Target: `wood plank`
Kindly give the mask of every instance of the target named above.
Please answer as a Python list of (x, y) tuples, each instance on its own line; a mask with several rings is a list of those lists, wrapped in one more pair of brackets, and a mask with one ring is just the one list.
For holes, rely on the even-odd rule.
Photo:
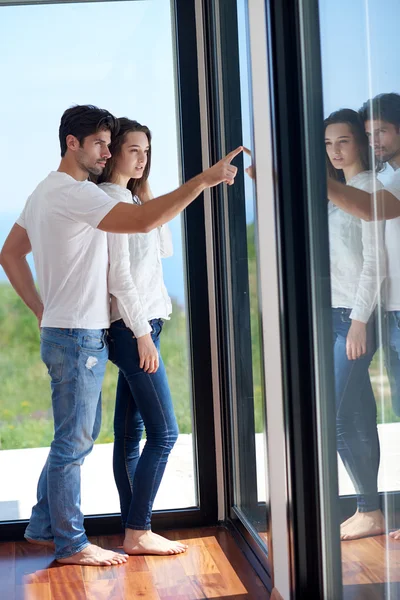
[(182, 581), (186, 581), (187, 576), (181, 563), (180, 563), (178, 555), (174, 555), (170, 556), (146, 556), (145, 559), (157, 589), (167, 588), (178, 584)]
[(85, 586), (86, 596), (87, 600), (124, 600), (124, 597), (122, 593), (121, 589), (117, 580), (101, 580), (97, 581), (86, 581)]
[(38, 583), (49, 583), (49, 577), (48, 568), (53, 562), (53, 556), (46, 547), (27, 543), (28, 542), (15, 542), (15, 581), (17, 586)]
[(161, 600), (152, 576), (150, 572), (137, 572), (135, 573), (128, 573), (126, 577), (122, 579), (118, 579), (118, 583), (122, 596), (122, 600), (137, 600), (138, 598), (142, 598), (146, 600)]
[[(232, 600), (256, 600), (268, 597), (265, 589), (228, 532), (221, 528), (207, 528), (202, 529), (167, 532), (167, 537), (188, 542), (189, 548), (185, 554), (173, 556), (131, 556), (125, 565), (110, 567), (83, 567), (75, 565), (61, 565), (53, 561), (53, 556), (48, 548), (20, 542), (16, 544), (0, 544), (0, 571), (4, 576), (1, 580), (0, 597), (6, 600), (100, 600), (135, 600), (201, 600), (205, 598), (228, 598)], [(104, 547), (117, 549), (122, 542), (122, 535), (104, 536), (90, 540)], [(5, 587), (6, 580), (10, 586)]]
[(231, 594), (256, 593), (259, 586), (256, 585), (256, 578), (258, 579), (254, 572), (249, 566), (244, 556), (236, 545), (234, 544), (235, 547), (229, 548), (228, 555), (226, 553), (228, 549), (224, 547), (224, 552), (219, 544), (211, 544), (206, 547), (211, 555), (224, 581), (229, 582), (227, 589), (227, 595)]
[(179, 585), (167, 588), (163, 588), (160, 592), (159, 590), (161, 600), (202, 600), (206, 597), (200, 589), (196, 589), (189, 580), (186, 582), (182, 582)]
[(84, 584), (83, 580), (82, 582), (77, 581), (75, 582), (50, 582), (51, 596), (51, 600), (87, 600), (87, 598)]
[[(30, 583), (29, 585), (19, 586), (16, 587), (16, 594), (15, 596), (16, 600), (52, 600), (51, 590), (50, 587), (50, 583)], [(8, 596), (4, 596), (4, 600), (8, 600)]]
[(113, 566), (114, 578), (118, 579), (123, 578), (134, 572), (148, 572), (149, 568), (146, 561), (144, 556), (130, 556), (127, 562), (121, 565)]
[(92, 566), (81, 566), (82, 574), (83, 581), (111, 580), (115, 579), (113, 566), (98, 566), (100, 567)]
[(218, 573), (219, 571), (208, 549), (204, 546), (191, 545), (185, 553), (178, 556), (179, 560), (183, 567), (186, 574), (187, 575), (207, 574)]
[(77, 565), (63, 565), (56, 562), (48, 568), (49, 579), (51, 583), (72, 582), (83, 582), (82, 570), (81, 566)]
[(243, 594), (248, 594), (248, 592), (237, 577), (233, 571), (229, 573), (225, 568), (223, 573), (202, 575), (198, 575), (190, 577), (193, 586), (195, 587), (196, 591), (200, 591), (207, 598), (223, 598)]

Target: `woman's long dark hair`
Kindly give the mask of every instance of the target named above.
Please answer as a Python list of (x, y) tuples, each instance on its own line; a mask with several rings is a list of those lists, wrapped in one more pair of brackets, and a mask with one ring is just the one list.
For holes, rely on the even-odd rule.
[(112, 182), (117, 158), (120, 154), (122, 146), (126, 140), (127, 134), (131, 132), (142, 132), (146, 134), (148, 140), (149, 148), (147, 158), (147, 163), (145, 167), (141, 178), (131, 178), (128, 182), (127, 187), (131, 192), (133, 196), (141, 197), (141, 191), (149, 176), (151, 164), (151, 133), (148, 127), (125, 117), (117, 118), (119, 126), (118, 134), (113, 138), (110, 146), (111, 158), (107, 162), (102, 174), (97, 178), (97, 183)]
[[(327, 126), (335, 124), (347, 124), (354, 136), (359, 152), (360, 160), (364, 171), (371, 170), (371, 157), (368, 138), (365, 132), (364, 124), (358, 113), (351, 109), (341, 109), (330, 114), (329, 117), (324, 120), (324, 130), (326, 133)], [(326, 161), (328, 176), (338, 181), (345, 182), (344, 174), (342, 169), (336, 169), (332, 164), (326, 151)]]

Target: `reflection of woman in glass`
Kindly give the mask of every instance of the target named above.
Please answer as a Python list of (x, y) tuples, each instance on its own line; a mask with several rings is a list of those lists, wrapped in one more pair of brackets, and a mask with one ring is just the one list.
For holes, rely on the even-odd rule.
[[(383, 241), (384, 226), (382, 222), (365, 222), (339, 209), (329, 202), (329, 225), (335, 381), (336, 393), (336, 423), (338, 451), (357, 492), (357, 512), (341, 525), (341, 540), (348, 540), (382, 533), (385, 527), (383, 515), (380, 509), (377, 482), (380, 454), (376, 420), (376, 405), (368, 370), (376, 348), (374, 313), (385, 269), (385, 257)], [(363, 124), (354, 110), (342, 109), (330, 115), (325, 121), (325, 137), (328, 172), (330, 176), (352, 186), (372, 193), (375, 188), (382, 187), (369, 167), (369, 147)]]
[[(108, 338), (110, 359), (119, 368), (114, 425), (115, 440), (113, 462), (114, 474), (120, 498), (122, 523), (125, 529), (124, 550), (129, 554), (177, 554), (185, 551), (186, 545), (161, 537), (151, 531), (151, 519), (153, 503), (163, 475), (170, 452), (178, 436), (178, 429), (165, 369), (160, 353), (160, 336), (164, 319), (169, 319), (172, 307), (163, 279), (161, 257), (172, 255), (172, 243), (169, 228), (165, 225), (149, 233), (128, 235), (108, 234), (110, 268), (109, 273), (109, 290), (111, 294), (111, 325)], [(120, 118), (120, 130), (110, 146), (111, 156), (100, 178), (99, 185), (111, 196), (121, 201), (139, 203), (151, 201), (152, 196), (148, 185), (151, 157), (151, 135), (149, 129), (132, 120)], [(145, 426), (147, 440), (141, 455), (140, 443)]]

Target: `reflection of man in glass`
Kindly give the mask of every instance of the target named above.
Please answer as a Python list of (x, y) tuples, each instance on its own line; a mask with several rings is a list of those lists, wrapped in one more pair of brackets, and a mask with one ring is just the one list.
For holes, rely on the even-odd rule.
[(328, 198), (340, 208), (365, 220), (387, 220), (400, 218), (400, 95), (393, 93), (379, 95), (365, 103), (360, 111), (365, 124), (366, 131), (378, 160), (390, 164), (395, 171), (391, 181), (384, 189), (372, 194), (345, 186), (339, 182), (328, 179)]
[[(110, 565), (125, 562), (126, 556), (90, 544), (85, 532), (80, 504), (80, 468), (99, 434), (101, 417), (101, 389), (108, 353), (104, 332), (110, 326), (109, 299), (107, 285), (108, 263), (107, 233), (141, 233), (150, 231), (175, 217), (206, 188), (225, 182), (232, 185), (237, 169), (229, 163), (242, 149), (238, 149), (209, 169), (187, 182), (176, 191), (139, 206), (113, 199), (87, 179), (89, 174), (100, 175), (111, 155), (109, 149), (112, 136), (118, 128), (115, 118), (107, 111), (91, 106), (76, 106), (67, 110), (62, 117), (59, 132), (62, 158), (59, 168), (42, 181), (30, 196), (21, 215), (9, 234), (0, 256), (1, 263), (15, 290), (36, 316), (41, 327), (41, 356), (50, 374), (55, 435), (48, 457), (38, 483), (38, 498), (25, 534), (28, 541), (55, 547), (55, 557), (59, 562), (86, 565)], [(36, 288), (25, 256), (33, 251), (40, 295)]]
[[(387, 283), (385, 297), (387, 339), (385, 345), (385, 360), (390, 382), (393, 408), (396, 414), (400, 417), (400, 217), (400, 94), (389, 93), (380, 95), (365, 103), (360, 111), (370, 143), (374, 151), (377, 161), (390, 164), (394, 171), (391, 181), (384, 190), (378, 190), (374, 195), (352, 188), (348, 188), (332, 180), (328, 180), (328, 195), (330, 200), (343, 210), (369, 221), (387, 219), (385, 234), (385, 240), (387, 255)], [(394, 539), (400, 539), (400, 529), (390, 534)]]

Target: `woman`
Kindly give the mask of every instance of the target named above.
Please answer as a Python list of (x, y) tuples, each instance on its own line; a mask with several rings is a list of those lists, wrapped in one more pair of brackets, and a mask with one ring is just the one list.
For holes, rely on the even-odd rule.
[[(381, 222), (365, 222), (328, 203), (329, 223), (335, 383), (336, 393), (336, 426), (338, 451), (357, 493), (357, 512), (341, 525), (341, 540), (348, 540), (383, 533), (385, 526), (383, 515), (380, 509), (377, 482), (380, 454), (376, 420), (376, 404), (370, 380), (368, 369), (376, 349), (374, 312), (385, 272), (385, 257), (383, 239), (385, 225)], [(325, 121), (325, 138), (328, 172), (331, 177), (341, 180), (348, 185), (371, 192), (382, 187), (370, 169), (368, 140), (358, 113), (349, 109), (343, 109), (331, 114)]]
[[(128, 235), (108, 234), (110, 268), (109, 273), (109, 290), (111, 294), (111, 324), (108, 337), (110, 359), (119, 368), (114, 423), (115, 439), (113, 461), (114, 474), (120, 498), (122, 523), (125, 529), (124, 549), (127, 554), (177, 554), (185, 551), (188, 546), (168, 539), (151, 532), (151, 519), (153, 503), (165, 469), (169, 454), (179, 434), (165, 369), (160, 353), (160, 337), (164, 319), (169, 319), (172, 307), (163, 280), (161, 257), (172, 255), (172, 244), (169, 229), (165, 225), (149, 233)], [(98, 183), (110, 196), (121, 201), (140, 203), (151, 201), (152, 196), (148, 184), (151, 160), (151, 135), (148, 128), (126, 118), (119, 118), (120, 131), (110, 146), (111, 156)], [(139, 446), (145, 426), (147, 439), (141, 455)]]

